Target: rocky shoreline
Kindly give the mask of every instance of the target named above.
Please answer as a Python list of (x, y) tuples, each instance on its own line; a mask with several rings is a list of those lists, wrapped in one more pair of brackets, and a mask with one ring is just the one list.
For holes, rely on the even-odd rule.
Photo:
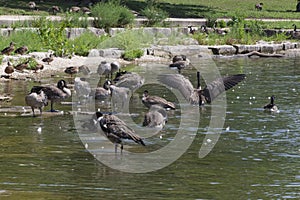
[(257, 56), (260, 57), (296, 57), (300, 56), (300, 42), (284, 42), (279, 44), (262, 42), (260, 42), (254, 45), (228, 45), (208, 46), (191, 44), (193, 45), (182, 45), (170, 46), (166, 45), (158, 46), (157, 45), (144, 49), (144, 55), (140, 58), (130, 61), (122, 60), (122, 53), (125, 51), (114, 48), (106, 49), (92, 49), (88, 57), (78, 56), (74, 56), (70, 58), (55, 57), (54, 61), (48, 65), (40, 61), (50, 53), (48, 52), (33, 52), (26, 55), (4, 56), (0, 68), (0, 73), (2, 77), (2, 81), (5, 74), (4, 70), (8, 61), (17, 60), (21, 58), (32, 57), (36, 59), (38, 63), (44, 64), (44, 70), (37, 73), (33, 71), (27, 70), (23, 72), (14, 72), (10, 78), (15, 79), (32, 79), (39, 81), (40, 77), (44, 77), (55, 76), (56, 73), (62, 73), (66, 67), (75, 66), (86, 65), (90, 67), (92, 72), (96, 72), (96, 69), (100, 62), (105, 60), (109, 62), (116, 61), (120, 62), (123, 66), (132, 63), (137, 63), (135, 64), (146, 62), (161, 63), (170, 64), (172, 56), (177, 55), (184, 54), (188, 56), (200, 55), (208, 55), (214, 58), (233, 58)]

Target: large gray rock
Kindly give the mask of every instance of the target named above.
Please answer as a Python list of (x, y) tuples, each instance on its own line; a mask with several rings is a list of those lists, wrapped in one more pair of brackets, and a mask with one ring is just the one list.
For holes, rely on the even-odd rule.
[(121, 50), (117, 48), (110, 48), (108, 49), (100, 49), (99, 52), (99, 56), (103, 57), (114, 58), (121, 58), (124, 53), (124, 50)]
[(254, 51), (260, 51), (261, 49), (261, 45), (244, 45), (236, 44), (238, 45), (233, 45), (236, 49), (236, 53), (239, 54), (243, 54), (248, 53)]
[(214, 55), (235, 55), (236, 53), (236, 48), (232, 47), (234, 46), (228, 45), (222, 45), (218, 46), (211, 46), (207, 48), (211, 49)]

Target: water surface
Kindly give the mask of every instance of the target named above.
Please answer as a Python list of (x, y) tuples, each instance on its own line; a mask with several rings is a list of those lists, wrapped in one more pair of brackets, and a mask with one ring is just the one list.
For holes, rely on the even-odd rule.
[[(207, 105), (200, 113), (200, 122), (190, 129), (197, 129), (195, 139), (190, 147), (180, 158), (170, 165), (157, 171), (146, 173), (127, 173), (112, 169), (98, 161), (85, 148), (80, 139), (76, 130), (72, 115), (67, 114), (63, 115), (38, 117), (34, 118), (29, 115), (0, 113), (0, 195), (1, 199), (155, 199), (300, 199), (300, 193), (300, 138), (299, 134), (300, 122), (300, 107), (299, 102), (300, 80), (300, 58), (281, 58), (249, 59), (241, 58), (239, 59), (219, 59), (215, 61), (221, 75), (241, 73), (247, 74), (247, 79), (241, 84), (226, 93), (227, 107), (225, 123), (220, 138), (210, 153), (204, 158), (198, 158), (198, 152), (205, 137), (211, 116), (211, 106)], [(161, 133), (146, 140), (147, 146), (132, 145), (132, 150), (139, 152), (150, 151), (160, 148), (172, 141), (176, 132), (180, 128), (178, 124), (181, 112), (179, 110), (169, 114), (169, 121)], [(1, 103), (1, 107), (24, 106), (24, 96), (35, 83), (28, 81), (11, 81), (0, 84), (0, 92), (14, 94), (12, 103)], [(131, 103), (131, 109), (135, 123), (141, 123), (143, 115), (147, 110), (139, 100), (143, 90), (148, 87), (157, 95), (164, 94), (166, 98), (176, 101), (173, 95), (167, 92), (163, 88), (146, 86), (137, 92)], [(275, 95), (280, 113), (265, 113), (262, 108), (264, 104), (268, 103), (270, 95)], [(195, 69), (190, 69), (182, 72), (195, 83)], [(71, 111), (71, 105), (57, 105), (58, 110)], [(157, 65), (156, 70), (166, 71), (166, 65)], [(121, 159), (122, 155), (118, 155), (115, 159)]]

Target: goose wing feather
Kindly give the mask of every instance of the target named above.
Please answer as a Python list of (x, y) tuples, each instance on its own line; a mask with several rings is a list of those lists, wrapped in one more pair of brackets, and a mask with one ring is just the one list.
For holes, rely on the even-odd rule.
[(190, 97), (194, 91), (194, 89), (192, 83), (186, 78), (183, 75), (179, 74), (165, 74), (163, 75), (159, 75), (158, 80), (159, 78), (159, 81), (165, 84), (170, 87), (178, 89), (179, 91), (184, 97), (187, 101), (190, 101)]
[(246, 75), (244, 74), (235, 74), (237, 75), (227, 76), (222, 78), (218, 78), (216, 79), (205, 87), (202, 92), (202, 95), (204, 95), (207, 102), (209, 103), (212, 101), (219, 95), (223, 92), (233, 87), (243, 80), (245, 79)]

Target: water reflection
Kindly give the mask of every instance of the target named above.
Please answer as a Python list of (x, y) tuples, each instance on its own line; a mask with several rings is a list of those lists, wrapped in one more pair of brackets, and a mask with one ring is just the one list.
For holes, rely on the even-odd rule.
[[(298, 190), (300, 183), (299, 148), (300, 107), (299, 103), (300, 79), (299, 58), (291, 59), (246, 59), (227, 59), (215, 60), (222, 75), (240, 73), (247, 73), (247, 81), (226, 93), (227, 107), (224, 129), (218, 141), (213, 149), (206, 157), (199, 159), (197, 154), (207, 132), (211, 115), (211, 106), (207, 106), (201, 111), (199, 126), (195, 139), (190, 147), (177, 161), (165, 168), (150, 173), (140, 174), (133, 174), (121, 172), (107, 167), (96, 160), (84, 147), (79, 138), (71, 115), (37, 118), (19, 116), (15, 117), (0, 117), (0, 143), (1, 147), (0, 160), (0, 197), (11, 199), (57, 198), (62, 199), (114, 199), (118, 198), (127, 199), (133, 199), (138, 197), (142, 199), (181, 199), (185, 198), (194, 199), (255, 199), (300, 198)], [(165, 128), (161, 133), (149, 140), (148, 150), (160, 148), (172, 141), (176, 132), (181, 113), (176, 111), (171, 114)], [(24, 96), (35, 83), (22, 81), (18, 82), (12, 81), (9, 87), (6, 82), (0, 86), (1, 92), (15, 94), (11, 105), (24, 106)], [(134, 122), (141, 124), (143, 115), (147, 110), (139, 100), (144, 88), (137, 91), (130, 107)], [(268, 97), (274, 94), (277, 98), (277, 103), (281, 112), (276, 114), (265, 113), (262, 108), (268, 101)], [(190, 77), (193, 83), (196, 83), (195, 70), (182, 70), (183, 74)], [(66, 110), (71, 110), (70, 105), (60, 105), (59, 109)], [(157, 89), (156, 94), (163, 93)], [(175, 97), (169, 96), (168, 98), (175, 100)], [(191, 129), (198, 127), (196, 123)]]

